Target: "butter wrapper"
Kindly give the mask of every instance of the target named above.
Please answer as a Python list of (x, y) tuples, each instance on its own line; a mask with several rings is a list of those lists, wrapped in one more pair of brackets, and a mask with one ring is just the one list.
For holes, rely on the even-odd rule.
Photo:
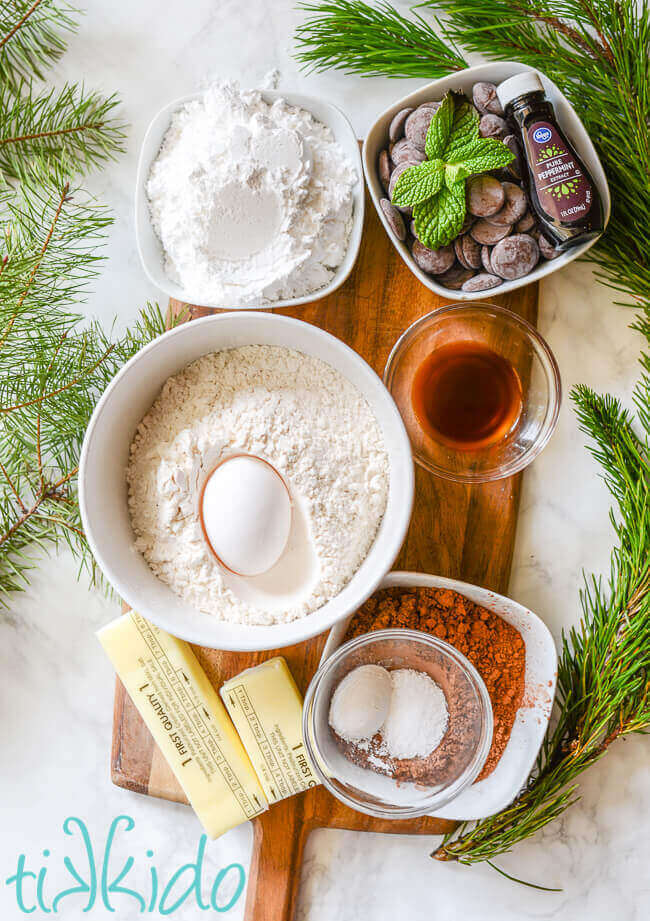
[(130, 612), (100, 630), (97, 635), (125, 687), (209, 836), (215, 838), (231, 828), (266, 811), (268, 804), (250, 761), (222, 703), (188, 644), (166, 633), (135, 612)]
[(305, 749), (302, 732), (302, 697), (283, 657), (275, 657), (255, 667), (248, 669), (225, 683), (221, 689), (221, 696), (252, 762), (269, 803), (273, 803), (319, 784)]

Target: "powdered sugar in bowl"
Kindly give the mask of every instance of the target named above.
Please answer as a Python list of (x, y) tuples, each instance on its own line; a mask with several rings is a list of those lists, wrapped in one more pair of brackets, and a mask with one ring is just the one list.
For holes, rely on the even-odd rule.
[[(151, 187), (152, 167), (159, 156), (172, 122), (179, 127), (179, 112), (189, 120), (207, 97), (202, 92), (185, 96), (165, 106), (151, 121), (141, 148), (135, 191), (135, 220), (137, 245), (144, 270), (155, 285), (178, 300), (203, 306), (236, 309), (248, 307), (282, 307), (310, 302), (333, 292), (345, 281), (354, 266), (360, 246), (364, 209), (364, 190), (360, 154), (356, 136), (343, 112), (322, 100), (294, 93), (271, 91), (241, 94), (235, 84), (221, 84), (213, 88), (212, 111), (225, 113), (229, 91), (240, 93), (235, 109), (249, 107), (254, 126), (261, 123), (266, 130), (248, 138), (245, 124), (231, 131), (214, 176), (199, 168), (197, 181), (187, 174), (188, 154), (179, 141)], [(266, 188), (252, 198), (246, 182), (224, 183), (240, 146), (269, 167)], [(213, 207), (244, 216), (252, 201), (262, 207), (254, 226), (215, 237), (201, 226), (201, 217)], [(222, 264), (245, 274), (232, 285), (221, 286), (208, 276), (206, 265), (194, 257), (205, 248), (212, 249)], [(174, 192), (176, 175), (186, 175), (187, 194), (179, 201)], [(277, 132), (271, 111), (286, 128), (280, 142), (272, 140)], [(203, 160), (219, 139), (204, 137)], [(247, 172), (245, 163), (233, 164), (238, 181)], [(219, 87), (225, 88), (226, 103), (219, 104)], [(166, 254), (161, 243), (161, 232), (172, 252)], [(264, 266), (278, 267), (278, 276), (264, 271)], [(183, 278), (175, 269), (179, 259), (184, 263)], [(250, 163), (253, 180), (259, 164)], [(274, 229), (282, 231), (279, 239), (274, 239)], [(254, 290), (259, 275), (262, 288)], [(152, 193), (157, 202), (152, 211)]]
[[(310, 759), (323, 784), (343, 803), (359, 811), (378, 818), (401, 819), (435, 813), (437, 809), (452, 801), (476, 779), (487, 756), (492, 739), (493, 721), (490, 699), (483, 680), (468, 660), (449, 644), (431, 635), (409, 629), (386, 629), (364, 634), (345, 643), (323, 662), (311, 682), (305, 697), (303, 716), (303, 734)], [(430, 679), (443, 690), (450, 713), (448, 728), (433, 755), (436, 760), (436, 780), (425, 783), (399, 780), (364, 765), (364, 758), (376, 758), (375, 748), (370, 748), (361, 760), (350, 753), (348, 743), (337, 738), (331, 724), (331, 702), (336, 689), (353, 670), (369, 664), (381, 666), (392, 674), (399, 670), (413, 670), (426, 680)], [(463, 718), (454, 725), (460, 713)]]
[[(80, 468), (80, 502), (86, 535), (99, 565), (120, 596), (135, 609), (162, 628), (193, 643), (221, 649), (255, 650), (277, 648), (303, 641), (326, 630), (358, 608), (375, 589), (395, 560), (409, 525), (414, 485), (413, 464), (407, 435), (394, 402), (373, 370), (348, 346), (315, 326), (282, 316), (249, 311), (212, 316), (176, 327), (144, 348), (116, 375), (97, 405), (85, 437)], [(135, 431), (168, 380), (201, 358), (220, 352), (258, 347), (287, 349), (327, 365), (361, 394), (379, 425), (388, 460), (388, 491), (384, 511), (375, 537), (351, 579), (328, 601), (305, 615), (284, 622), (256, 623), (224, 619), (204, 613), (155, 575), (137, 546), (128, 506), (128, 486), (125, 476)]]

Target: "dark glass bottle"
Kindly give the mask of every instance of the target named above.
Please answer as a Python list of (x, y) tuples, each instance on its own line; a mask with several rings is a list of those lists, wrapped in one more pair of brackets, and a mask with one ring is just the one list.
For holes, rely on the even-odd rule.
[(530, 203), (538, 218), (543, 234), (561, 249), (567, 249), (599, 235), (604, 229), (603, 207), (595, 182), (575, 150), (558, 126), (552, 104), (547, 100), (540, 78), (533, 72), (524, 72), (506, 80), (498, 86), (497, 93), (509, 122), (523, 149), (522, 177), (526, 185)]

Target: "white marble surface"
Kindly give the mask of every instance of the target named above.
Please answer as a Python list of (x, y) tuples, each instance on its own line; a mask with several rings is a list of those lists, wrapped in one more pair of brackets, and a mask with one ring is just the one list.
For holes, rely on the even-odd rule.
[[(188, 808), (141, 797), (111, 786), (108, 774), (113, 682), (111, 669), (94, 638), (94, 630), (118, 612), (115, 606), (75, 581), (75, 563), (65, 555), (41, 563), (26, 594), (12, 599), (10, 616), (0, 619), (0, 721), (3, 743), (0, 772), (3, 794), (3, 820), (0, 835), (0, 917), (8, 919), (23, 917), (5, 880), (14, 872), (19, 854), (25, 853), (30, 864), (49, 866), (45, 889), (50, 894), (72, 884), (62, 866), (63, 855), (80, 855), (78, 839), (64, 836), (61, 823), (69, 816), (82, 816), (100, 853), (112, 818), (127, 812), (136, 827), (115, 846), (122, 861), (128, 853), (137, 858), (132, 878), (145, 887), (152, 862), (163, 880), (195, 854), (201, 830)], [(564, 890), (547, 894), (515, 885), (486, 867), (464, 868), (436, 863), (427, 858), (435, 840), (322, 831), (311, 836), (298, 911), (302, 921), (351, 921), (355, 918), (502, 921), (529, 919), (641, 921), (650, 915), (650, 893), (646, 862), (650, 833), (644, 818), (650, 806), (648, 741), (637, 737), (619, 744), (581, 783), (582, 801), (563, 818), (499, 862), (510, 873)], [(282, 70), (282, 85), (322, 95), (344, 108), (361, 137), (376, 112), (417, 82), (366, 81), (337, 74), (304, 77), (291, 60), (291, 34), (297, 16), (288, 0), (197, 0), (174, 4), (145, 0), (132, 4), (89, 0), (87, 13), (55, 78), (82, 79), (90, 86), (121, 93), (130, 129), (127, 154), (89, 184), (116, 213), (106, 252), (109, 259), (89, 301), (88, 313), (127, 324), (146, 300), (159, 298), (141, 271), (135, 250), (132, 220), (132, 189), (138, 148), (149, 118), (163, 103), (194, 89), (207, 74), (233, 75), (251, 86), (273, 67)], [(526, 476), (510, 594), (542, 615), (555, 634), (578, 617), (581, 569), (606, 571), (612, 536), (607, 517), (608, 499), (566, 400), (553, 442)], [(592, 278), (588, 267), (575, 265), (543, 283), (539, 326), (557, 355), (566, 391), (578, 380), (630, 400), (640, 339), (626, 328), (630, 318)], [(247, 864), (251, 839), (248, 825), (208, 845), (206, 880), (232, 861)], [(71, 896), (58, 910), (67, 919), (112, 917), (101, 905), (83, 914), (84, 900)], [(116, 899), (120, 921), (131, 921), (140, 915), (132, 898)], [(192, 902), (172, 915), (182, 919), (203, 916)], [(243, 900), (226, 917), (241, 918)]]

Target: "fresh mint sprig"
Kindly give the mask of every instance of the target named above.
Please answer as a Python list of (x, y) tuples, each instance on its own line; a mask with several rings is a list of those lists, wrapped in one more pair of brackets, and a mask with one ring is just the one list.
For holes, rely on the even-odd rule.
[[(440, 159), (432, 159), (411, 167), (400, 176), (393, 195), (393, 202), (401, 205), (402, 201), (411, 205), (416, 205), (433, 197), (441, 190), (445, 177), (446, 168), (444, 162)], [(396, 195), (399, 185), (399, 201), (396, 200)]]
[(515, 158), (507, 146), (497, 139), (479, 137), (479, 115), (462, 95), (449, 92), (445, 96), (430, 123), (425, 142), (426, 161), (408, 168), (400, 176), (393, 191), (392, 203), (400, 207), (413, 207), (416, 234), (419, 240), (430, 249), (437, 249), (451, 242), (459, 233), (466, 216), (465, 184), (468, 177), (505, 166)]
[(453, 129), (455, 106), (453, 93), (447, 93), (431, 120), (425, 142), (425, 152), (428, 159), (441, 158), (451, 139)]

